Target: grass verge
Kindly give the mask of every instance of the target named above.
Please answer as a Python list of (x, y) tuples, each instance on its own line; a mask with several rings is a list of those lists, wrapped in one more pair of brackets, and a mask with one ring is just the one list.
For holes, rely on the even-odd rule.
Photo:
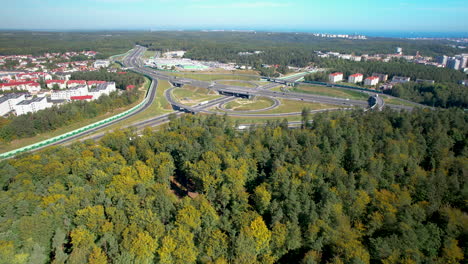
[(237, 111), (246, 111), (262, 109), (269, 107), (273, 105), (273, 101), (270, 99), (263, 97), (259, 97), (261, 98), (249, 99), (238, 99), (234, 101), (232, 101), (226, 104), (224, 108)]
[(342, 98), (346, 98), (360, 100), (367, 100), (368, 98), (370, 96), (361, 92), (344, 89), (335, 88), (322, 86), (306, 85), (300, 85), (293, 88), (292, 91), (297, 92), (313, 94)]
[(204, 88), (196, 87), (189, 85), (185, 85), (184, 87), (175, 89), (172, 92), (173, 95), (175, 99), (183, 104), (191, 106), (202, 102), (205, 101), (212, 100), (221, 97), (221, 96), (208, 89)]
[(225, 81), (218, 81), (217, 83), (228, 85), (244, 87), (249, 88), (253, 88), (258, 87), (252, 83), (247, 82), (237, 81), (223, 80)]

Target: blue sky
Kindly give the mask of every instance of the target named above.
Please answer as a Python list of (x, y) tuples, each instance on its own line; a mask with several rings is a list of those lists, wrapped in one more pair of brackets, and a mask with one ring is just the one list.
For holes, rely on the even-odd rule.
[(272, 0), (105, 0), (12, 0), (3, 2), (0, 17), (0, 29), (71, 29), (75, 30), (84, 29), (244, 29), (269, 30), (353, 31), (359, 32), (368, 31), (468, 32), (468, 1), (450, 0), (408, 0), (404, 1), (394, 0), (328, 0), (324, 1), (310, 0), (280, 1)]

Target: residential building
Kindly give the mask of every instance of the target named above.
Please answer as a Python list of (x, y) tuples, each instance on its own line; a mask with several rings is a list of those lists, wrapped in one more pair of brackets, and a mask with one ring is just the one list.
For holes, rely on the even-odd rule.
[(442, 56), (435, 57), (437, 58), (435, 59), (437, 63), (438, 63), (445, 66), (446, 64), (447, 66), (448, 57), (444, 55)]
[(466, 56), (460, 55), (461, 56), (458, 56), (459, 61), (460, 59), (460, 69), (466, 68), (468, 63), (468, 56)]
[(67, 84), (68, 88), (69, 88), (77, 86), (87, 86), (87, 84), (85, 80), (70, 80), (66, 82), (68, 83)]
[(458, 83), (465, 86), (468, 86), (468, 78), (467, 80), (463, 80)]
[(378, 84), (379, 82), (379, 77), (375, 76), (371, 76), (371, 77), (366, 78), (364, 82), (364, 84), (370, 86), (374, 86)]
[(25, 100), (25, 94), (8, 94), (1, 97), (0, 98), (0, 116), (3, 116), (10, 112), (14, 110), (13, 106), (22, 101)]
[(391, 83), (384, 83), (386, 84), (382, 84), (380, 87), (381, 90), (391, 90), (393, 88), (393, 84)]
[(459, 59), (453, 58), (449, 58), (447, 62), (447, 66), (446, 67), (451, 69), (460, 70), (461, 68), (461, 60)]
[(60, 89), (65, 89), (66, 87), (66, 81), (64, 80), (47, 80), (46, 83), (47, 88), (52, 89), (53, 89), (56, 84), (59, 88)]
[(88, 95), (88, 87), (84, 85), (77, 85), (79, 86), (74, 86), (70, 88), (62, 90), (54, 91), (51, 94), (51, 99), (54, 100), (69, 100), (74, 96), (83, 96)]
[(356, 74), (350, 75), (348, 78), (348, 82), (351, 83), (359, 83), (363, 81), (363, 74), (357, 73)]
[(82, 100), (86, 101), (90, 101), (94, 98), (93, 97), (92, 95), (87, 95), (83, 96), (72, 96), (69, 98), (73, 101)]
[(97, 85), (95, 88), (90, 89), (88, 95), (92, 95), (93, 97), (93, 99), (97, 99), (101, 96), (105, 94), (108, 95), (112, 92), (116, 91), (117, 90), (114, 82), (110, 82), (106, 83)]
[(393, 83), (405, 83), (410, 81), (410, 77), (404, 77), (398, 76), (394, 76), (392, 80)]
[(94, 63), (94, 68), (98, 69), (101, 68), (105, 68), (110, 66), (110, 61), (106, 60), (96, 60)]
[(401, 55), (403, 55), (403, 49), (401, 47), (397, 47), (396, 50), (396, 54)]
[(97, 85), (106, 83), (106, 81), (87, 81), (87, 83), (88, 87), (97, 86)]
[(48, 101), (46, 97), (36, 97), (38, 98), (33, 98), (29, 100), (24, 100), (13, 106), (14, 109), (17, 115), (21, 115), (29, 113), (34, 113), (41, 110), (51, 107), (53, 104), (49, 102)]
[(71, 76), (71, 74), (70, 73), (58, 72), (54, 75), (56, 75), (58, 79), (67, 81), (70, 80)]
[(39, 83), (37, 83), (33, 81), (24, 81), (20, 82), (0, 83), (0, 89), (4, 91), (8, 91), (13, 89), (22, 90), (26, 90), (31, 93), (40, 91), (41, 88)]
[(433, 80), (426, 80), (422, 79), (418, 79), (417, 78), (416, 83), (426, 83), (433, 84), (436, 82)]
[(334, 73), (330, 74), (329, 75), (329, 81), (333, 83), (339, 82), (343, 80), (343, 73), (339, 72)]
[(387, 74), (373, 73), (372, 76), (379, 77), (379, 82), (383, 83), (387, 81), (388, 80), (388, 76)]

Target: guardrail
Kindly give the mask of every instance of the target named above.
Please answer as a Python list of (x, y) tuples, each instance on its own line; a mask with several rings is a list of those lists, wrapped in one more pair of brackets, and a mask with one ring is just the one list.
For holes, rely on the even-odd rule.
[[(147, 93), (144, 100), (137, 105), (128, 110), (124, 112), (108, 118), (94, 123), (89, 125), (61, 135), (56, 137), (39, 142), (28, 146), (11, 151), (4, 153), (0, 154), (0, 158), (3, 159), (12, 157), (24, 152), (35, 150), (60, 141), (77, 135), (87, 131), (109, 123), (116, 120), (126, 116), (136, 111), (140, 108), (145, 104), (146, 104), (149, 99), (148, 94), (152, 87), (151, 86)], [(151, 84), (153, 86), (153, 80)]]
[(314, 73), (309, 71), (307, 72), (302, 72), (295, 74), (287, 76), (285, 76), (277, 78), (278, 79), (288, 79), (296, 77), (301, 75), (305, 75), (304, 76), (311, 73)]
[(124, 117), (136, 111), (147, 103), (149, 99), (149, 94), (153, 88), (154, 82), (152, 78), (145, 74), (143, 74), (151, 80), (150, 88), (146, 91), (145, 99), (137, 105), (126, 111), (103, 120), (94, 123), (67, 133), (45, 140), (28, 146), (0, 154), (0, 159), (3, 159), (12, 157), (27, 151), (36, 150), (49, 145), (77, 135), (87, 131), (107, 124), (111, 122)]

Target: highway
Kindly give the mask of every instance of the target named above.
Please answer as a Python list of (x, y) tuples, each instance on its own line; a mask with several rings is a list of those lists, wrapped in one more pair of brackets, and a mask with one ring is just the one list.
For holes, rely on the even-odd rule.
[[(205, 88), (217, 91), (221, 93), (233, 95), (239, 95), (260, 96), (278, 98), (316, 103), (320, 103), (337, 105), (349, 107), (361, 107), (365, 108), (369, 107), (368, 101), (354, 100), (324, 96), (309, 94), (289, 92), (282, 92), (270, 91), (269, 89), (278, 85), (277, 83), (272, 83), (256, 89), (249, 88), (202, 81), (168, 75), (146, 67), (144, 68), (138, 68), (137, 71), (151, 76), (155, 78), (185, 85), (186, 84), (198, 87)], [(386, 104), (390, 108), (398, 110), (412, 110), (414, 107), (409, 106)]]
[[(97, 131), (113, 125), (123, 121), (146, 110), (153, 102), (156, 96), (156, 91), (158, 83), (157, 79), (153, 79), (150, 87), (147, 93), (148, 100), (143, 106), (136, 111), (126, 116), (107, 123), (94, 128), (64, 139), (37, 149), (36, 150), (51, 146), (65, 144), (73, 141), (84, 136), (95, 133)], [(144, 53), (146, 49), (142, 47), (137, 46), (128, 56), (124, 58), (124, 65), (127, 67), (137, 67), (141, 66), (140, 56)]]
[[(268, 83), (262, 86), (255, 88), (249, 88), (202, 81), (181, 77), (171, 76), (155, 70), (145, 67), (140, 59), (146, 48), (137, 45), (133, 50), (129, 51), (128, 55), (124, 58), (123, 65), (133, 71), (148, 76), (153, 81), (146, 95), (146, 101), (142, 107), (130, 114), (107, 123), (77, 134), (44, 146), (40, 148), (56, 145), (67, 144), (77, 139), (91, 135), (86, 138), (97, 139), (102, 137), (105, 133), (96, 134), (97, 131), (123, 121), (144, 111), (155, 101), (158, 79), (169, 81), (174, 84), (189, 84), (198, 87), (210, 89), (218, 92), (229, 97), (220, 98), (204, 103), (203, 105), (187, 106), (173, 100), (170, 93), (171, 89), (166, 90), (165, 95), (167, 100), (173, 105), (174, 109), (194, 113), (217, 114), (225, 114), (238, 117), (279, 117), (300, 115), (300, 112), (271, 114), (259, 114), (233, 111), (228, 113), (211, 111), (206, 109), (219, 105), (223, 105), (240, 97), (246, 97), (250, 98), (256, 96), (268, 97), (277, 101), (277, 98), (307, 102), (329, 104), (343, 107), (312, 111), (314, 113), (318, 112), (342, 110), (348, 110), (358, 107), (368, 109), (375, 109), (376, 107), (380, 110), (385, 106), (399, 110), (413, 110), (412, 106), (406, 106), (386, 104), (381, 97), (375, 96), (375, 104), (370, 108), (367, 101), (345, 99), (326, 96), (289, 92), (283, 92), (271, 91), (270, 89), (278, 86), (278, 83)], [(146, 127), (153, 127), (168, 122), (170, 114), (181, 115), (181, 112), (170, 113), (125, 126), (133, 126), (140, 130)]]
[[(269, 83), (257, 88), (248, 88), (197, 80), (169, 75), (163, 73), (143, 66), (139, 57), (145, 50), (144, 47), (136, 46), (133, 53), (124, 61), (124, 65), (131, 67), (133, 71), (146, 75), (151, 78), (156, 83), (158, 79), (170, 81), (172, 83), (189, 84), (198, 87), (205, 88), (221, 92), (226, 92), (234, 94), (244, 94), (248, 95), (269, 97), (274, 99), (278, 98), (315, 103), (322, 103), (342, 106), (346, 108), (337, 108), (314, 111), (318, 112), (353, 109), (355, 107), (368, 108), (369, 104), (367, 101), (353, 100), (323, 96), (299, 93), (269, 91), (269, 89), (276, 87), (279, 83)], [(166, 90), (165, 95), (166, 99), (173, 105), (175, 109), (193, 113), (220, 114), (224, 113), (206, 110), (217, 105), (223, 105), (238, 98), (233, 96), (220, 98), (210, 101), (203, 105), (192, 106), (192, 107), (181, 104), (173, 99), (170, 93), (174, 88)], [(130, 125), (140, 129), (147, 127), (153, 127), (168, 122), (170, 113), (156, 117), (143, 121)], [(251, 114), (239, 112), (231, 112), (226, 115), (241, 117), (276, 117), (300, 115), (300, 112), (275, 114)], [(386, 105), (392, 108), (400, 110), (411, 110), (413, 107), (394, 105)], [(377, 106), (381, 109), (384, 104), (382, 98), (377, 98)], [(180, 112), (173, 112), (180, 116)]]

